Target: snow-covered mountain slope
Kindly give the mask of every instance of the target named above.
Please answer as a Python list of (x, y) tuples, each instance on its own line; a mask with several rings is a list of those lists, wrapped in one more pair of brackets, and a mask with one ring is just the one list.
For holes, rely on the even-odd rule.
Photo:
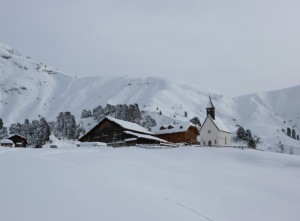
[(164, 115), (168, 115), (173, 116), (175, 112), (179, 115), (183, 116), (185, 110), (189, 110), (190, 115), (199, 115), (199, 111), (203, 110), (202, 106), (206, 101), (209, 92), (201, 91), (198, 87), (194, 87), (178, 82), (171, 82), (165, 79), (151, 78), (133, 78), (128, 76), (118, 77), (93, 77), (77, 79), (63, 74), (59, 71), (46, 65), (21, 56), (17, 52), (12, 50), (7, 47), (1, 46), (0, 51), (1, 95), (0, 99), (1, 105), (0, 112), (7, 124), (19, 121), (23, 121), (25, 118), (34, 119), (39, 115), (44, 116), (49, 120), (54, 120), (57, 115), (60, 111), (71, 111), (78, 119), (83, 109), (92, 109), (99, 105), (127, 103), (127, 104), (138, 103), (140, 107), (146, 110), (154, 110), (158, 107), (162, 110)]
[[(99, 77), (79, 78), (67, 76), (60, 71), (42, 63), (35, 61), (28, 57), (21, 56), (18, 52), (4, 45), (0, 45), (0, 115), (6, 125), (17, 122), (23, 122), (25, 118), (32, 120), (42, 116), (51, 121), (55, 119), (60, 111), (71, 111), (79, 121), (82, 109), (92, 109), (99, 105), (114, 104), (127, 104), (138, 103), (141, 109), (148, 112), (159, 124), (171, 123), (179, 121), (187, 121), (197, 115), (202, 123), (206, 115), (205, 109), (208, 99), (208, 95), (211, 94), (216, 110), (216, 114), (229, 128), (233, 133), (237, 129), (236, 125), (241, 125), (252, 130), (253, 133), (261, 137), (267, 148), (278, 150), (277, 144), (281, 141), (288, 148), (300, 147), (300, 142), (287, 137), (282, 131), (288, 127), (296, 129), (296, 134), (300, 134), (300, 100), (297, 96), (300, 92), (300, 86), (274, 91), (231, 98), (210, 90), (203, 90), (202, 82), (192, 85), (167, 79), (155, 78), (134, 78), (129, 76), (115, 77)], [(184, 117), (186, 111), (188, 116)], [(162, 115), (157, 114), (161, 111)]]

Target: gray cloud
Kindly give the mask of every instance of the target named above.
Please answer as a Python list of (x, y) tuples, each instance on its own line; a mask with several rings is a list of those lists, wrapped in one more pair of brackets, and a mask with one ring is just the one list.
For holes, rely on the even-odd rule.
[(290, 86), (300, 84), (300, 64), (298, 60), (300, 53), (300, 43), (299, 14), (300, 2), (291, 0), (282, 1), (276, 0), (254, 0), (203, 1), (199, 0), (183, 1), (176, 0), (144, 1), (133, 0), (125, 1), (98, 1), (94, 0), (86, 1), (29, 0), (25, 1), (9, 0), (1, 0), (0, 13), (0, 41), (18, 49), (25, 54), (59, 68), (71, 75), (83, 76), (98, 75), (120, 75), (129, 74), (135, 76), (163, 76), (197, 84), (201, 87), (214, 89), (229, 95), (236, 95)]

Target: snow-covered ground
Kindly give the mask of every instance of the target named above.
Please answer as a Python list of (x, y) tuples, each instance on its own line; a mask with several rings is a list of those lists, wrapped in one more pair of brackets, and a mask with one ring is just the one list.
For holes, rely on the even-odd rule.
[(251, 150), (224, 148), (185, 147), (165, 149), (149, 149), (133, 147), (122, 148), (96, 147), (79, 147), (61, 142), (56, 150), (49, 148), (35, 149), (28, 148), (24, 149), (0, 147), (0, 220), (7, 221), (21, 220), (26, 221), (41, 220), (45, 221), (86, 220), (90, 221), (97, 220), (135, 220), (152, 221), (183, 220), (244, 221), (263, 220), (282, 221), (299, 219), (300, 197), (300, 156), (281, 154)]

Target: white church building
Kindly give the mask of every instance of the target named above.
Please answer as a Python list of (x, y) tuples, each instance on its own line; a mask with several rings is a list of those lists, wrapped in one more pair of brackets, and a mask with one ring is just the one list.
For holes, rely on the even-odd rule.
[(201, 127), (200, 131), (200, 135), (198, 136), (198, 140), (202, 146), (231, 146), (231, 142), (232, 134), (221, 120), (215, 117), (215, 108), (212, 102), (211, 97), (209, 97), (209, 101), (207, 107), (206, 106), (207, 116)]

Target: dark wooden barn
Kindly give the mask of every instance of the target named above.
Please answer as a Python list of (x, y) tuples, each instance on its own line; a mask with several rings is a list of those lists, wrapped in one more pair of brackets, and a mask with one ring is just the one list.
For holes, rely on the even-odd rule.
[(12, 134), (10, 135), (5, 139), (8, 139), (12, 141), (13, 141), (13, 142), (16, 148), (17, 147), (24, 147), (24, 149), (27, 145), (27, 139), (24, 137), (20, 135), (16, 134)]
[(169, 142), (176, 143), (177, 143), (198, 144), (197, 137), (199, 135), (199, 131), (197, 127), (191, 123), (187, 122), (187, 123), (176, 124), (159, 126), (157, 127), (153, 130), (158, 138), (163, 139)]
[(131, 146), (138, 144), (158, 144), (166, 141), (162, 139), (155, 137), (153, 133), (144, 128), (139, 125), (134, 123), (121, 120), (110, 117), (106, 117), (92, 129), (79, 139), (79, 141), (84, 142), (103, 142), (108, 144), (112, 146), (122, 146), (126, 145)]

